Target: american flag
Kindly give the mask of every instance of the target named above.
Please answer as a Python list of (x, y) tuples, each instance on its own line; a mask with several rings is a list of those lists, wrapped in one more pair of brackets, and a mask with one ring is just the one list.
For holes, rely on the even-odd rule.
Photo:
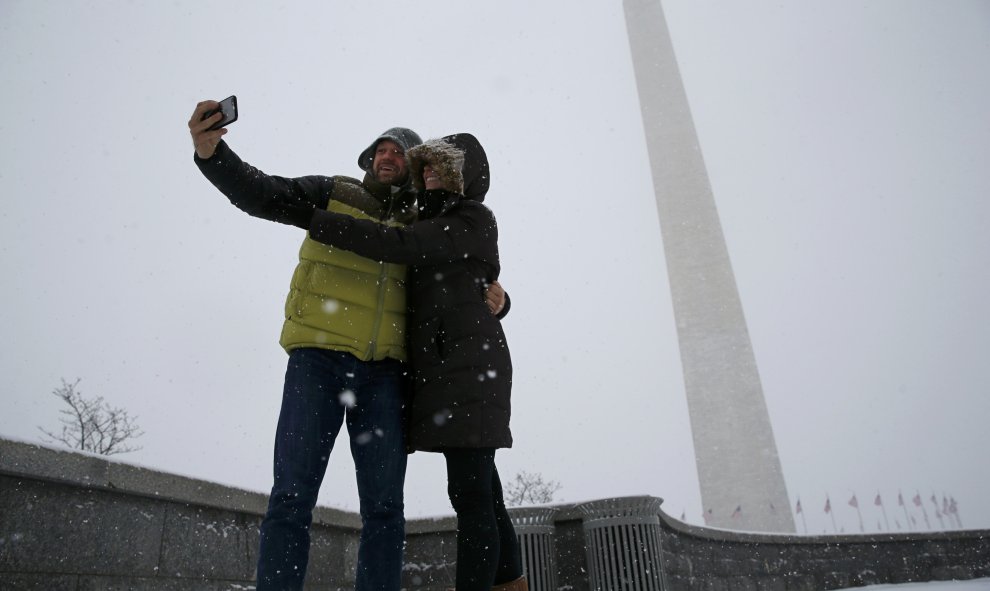
[(798, 499), (796, 505), (796, 513), (802, 513), (802, 508), (800, 499)]
[(915, 505), (920, 507), (922, 504), (922, 500), (920, 496), (920, 493), (915, 493), (917, 494), (913, 497), (912, 501)]
[(830, 513), (831, 511), (831, 507), (830, 500), (827, 496), (827, 498), (824, 510), (825, 513)]
[(877, 506), (882, 506), (882, 501), (880, 493), (878, 492), (873, 503)]
[(853, 507), (858, 508), (858, 502), (857, 498), (855, 494), (854, 494), (848, 502), (849, 505)]
[(738, 505), (731, 515), (732, 520), (741, 516), (741, 505)]

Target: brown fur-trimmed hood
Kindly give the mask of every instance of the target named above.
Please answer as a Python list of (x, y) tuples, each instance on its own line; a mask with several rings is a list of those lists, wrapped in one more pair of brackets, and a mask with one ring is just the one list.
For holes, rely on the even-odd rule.
[[(457, 133), (438, 139), (434, 139), (413, 148), (407, 153), (412, 181), (419, 190), (423, 190), (422, 170), (427, 161), (441, 169), (448, 168), (441, 161), (449, 158), (451, 173), (452, 182), (448, 183), (443, 173), (444, 185), (447, 190), (455, 190), (466, 198), (474, 201), (483, 202), (490, 186), (490, 168), (486, 153), (477, 138), (468, 133)], [(460, 153), (459, 165), (455, 161), (455, 151)]]
[(440, 175), (442, 187), (446, 190), (462, 194), (464, 190), (464, 180), (462, 170), (464, 163), (464, 151), (443, 139), (431, 139), (406, 151), (412, 183), (420, 192), (425, 190), (423, 171), (426, 165), (430, 164)]

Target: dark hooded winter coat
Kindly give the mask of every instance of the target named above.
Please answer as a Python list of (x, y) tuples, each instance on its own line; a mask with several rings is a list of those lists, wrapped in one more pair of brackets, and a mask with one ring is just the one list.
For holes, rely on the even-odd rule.
[[(414, 383), (408, 435), (409, 446), (415, 450), (438, 451), (446, 448), (511, 447), (512, 439), (509, 425), (512, 370), (510, 355), (500, 320), (490, 312), (484, 299), (485, 289), (500, 276), (496, 221), (491, 211), (481, 203), (489, 187), (488, 161), (481, 144), (470, 134), (460, 134), (439, 140), (433, 140), (409, 150), (410, 175), (419, 189), (420, 221), (404, 227), (391, 227), (322, 210), (315, 212), (309, 226), (311, 238), (373, 259), (409, 265), (408, 294), (410, 313), (408, 320), (409, 357), (413, 367)], [(424, 190), (422, 172), (426, 162), (440, 171), (446, 190)]]

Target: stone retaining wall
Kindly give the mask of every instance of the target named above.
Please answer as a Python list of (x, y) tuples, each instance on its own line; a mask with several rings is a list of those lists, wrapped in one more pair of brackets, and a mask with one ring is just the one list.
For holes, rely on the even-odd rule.
[(940, 580), (963, 580), (990, 577), (990, 530), (930, 533), (824, 536), (792, 536), (739, 533), (689, 526), (661, 513), (663, 528), (663, 562), (669, 588), (675, 590), (747, 590), (818, 591), (877, 584)]
[[(260, 523), (267, 501), (265, 495), (124, 464), (99, 457), (0, 439), (0, 590), (77, 590), (126, 589), (163, 591), (252, 589)], [(663, 571), (663, 588), (675, 591), (823, 590), (877, 583), (990, 577), (990, 531), (858, 536), (780, 536), (731, 532), (685, 525), (657, 510), (649, 518), (661, 537), (660, 551), (637, 558)], [(307, 589), (323, 591), (353, 588), (360, 519), (356, 514), (320, 507), (314, 515), (313, 540)], [(418, 591), (439, 591), (453, 585), (456, 527), (454, 517), (409, 520), (403, 588)], [(554, 506), (553, 531), (558, 590), (589, 591), (594, 584), (587, 557), (588, 504)], [(658, 506), (646, 496), (608, 501), (609, 506)]]

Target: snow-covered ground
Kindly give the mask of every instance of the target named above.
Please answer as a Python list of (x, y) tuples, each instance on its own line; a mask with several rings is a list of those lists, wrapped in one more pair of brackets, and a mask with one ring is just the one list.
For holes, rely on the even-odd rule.
[(868, 591), (873, 590), (877, 591), (884, 590), (909, 591), (911, 590), (924, 591), (985, 591), (990, 590), (990, 578), (984, 578), (965, 581), (943, 581), (889, 585), (878, 585), (856, 588), (861, 591)]

